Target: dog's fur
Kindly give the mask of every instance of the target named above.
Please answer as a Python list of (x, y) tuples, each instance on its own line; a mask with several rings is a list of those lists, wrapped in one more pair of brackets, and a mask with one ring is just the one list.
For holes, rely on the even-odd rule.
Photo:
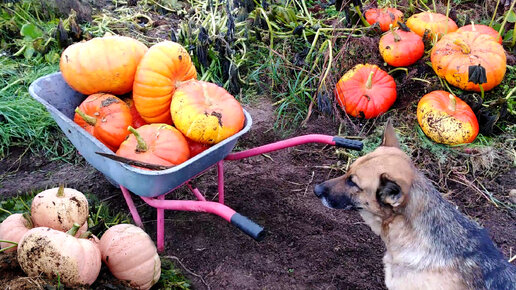
[(388, 122), (384, 133), (382, 145), (374, 151), (356, 160), (345, 175), (316, 185), (314, 192), (327, 207), (338, 209), (356, 209), (369, 227), (383, 239), (387, 250), (383, 259), (385, 272), (385, 284), (390, 289), (516, 289), (516, 267), (507, 262), (491, 241), (486, 231), (460, 213), (455, 207), (445, 200), (428, 179), (414, 167), (409, 157), (401, 150), (392, 125)]

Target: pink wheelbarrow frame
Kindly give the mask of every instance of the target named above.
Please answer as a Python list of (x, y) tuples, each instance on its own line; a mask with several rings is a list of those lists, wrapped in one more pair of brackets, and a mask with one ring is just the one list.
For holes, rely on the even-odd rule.
[[(225, 160), (236, 160), (270, 152), (281, 149), (308, 143), (322, 143), (361, 151), (363, 144), (359, 141), (345, 139), (341, 137), (314, 134), (296, 137), (236, 153), (232, 151), (239, 137), (249, 131), (252, 124), (251, 116), (244, 110), (246, 120), (244, 128), (236, 134), (212, 146), (208, 149), (184, 162), (171, 168), (163, 170), (144, 170), (103, 157), (98, 153), (113, 154), (111, 150), (83, 129), (73, 122), (74, 110), (87, 97), (69, 88), (59, 72), (39, 78), (30, 85), (29, 90), (30, 95), (45, 107), (63, 132), (85, 159), (89, 163), (98, 170), (113, 184), (120, 187), (134, 221), (138, 226), (143, 227), (142, 222), (131, 196), (131, 192), (141, 197), (146, 204), (157, 209), (157, 246), (159, 251), (164, 251), (164, 210), (175, 210), (205, 212), (216, 214), (237, 227), (250, 236), (257, 240), (263, 239), (265, 232), (263, 228), (224, 204), (224, 173), (223, 164)], [(218, 202), (208, 201), (200, 191), (191, 185), (190, 180), (215, 165), (217, 166), (218, 180)], [(198, 200), (165, 200), (166, 195), (185, 184)]]

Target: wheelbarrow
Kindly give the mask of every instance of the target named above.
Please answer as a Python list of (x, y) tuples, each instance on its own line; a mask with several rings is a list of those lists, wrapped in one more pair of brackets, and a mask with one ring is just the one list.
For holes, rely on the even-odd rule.
[[(157, 210), (157, 245), (158, 251), (164, 251), (164, 210), (176, 210), (212, 213), (221, 217), (235, 226), (256, 240), (262, 240), (265, 234), (264, 228), (224, 204), (224, 161), (237, 160), (307, 143), (322, 143), (360, 151), (364, 145), (359, 141), (326, 135), (314, 134), (295, 137), (243, 151), (231, 153), (238, 138), (250, 130), (252, 123), (252, 119), (249, 113), (244, 110), (245, 120), (244, 128), (236, 134), (220, 142), (181, 164), (168, 169), (152, 171), (139, 168), (104, 157), (99, 154), (114, 154), (106, 146), (73, 122), (74, 110), (87, 97), (77, 92), (67, 85), (59, 72), (39, 78), (29, 86), (29, 92), (32, 97), (44, 105), (63, 132), (89, 164), (104, 174), (107, 179), (115, 186), (119, 186), (126, 202), (135, 224), (143, 228), (142, 221), (132, 199), (132, 194), (139, 196), (145, 203)], [(212, 201), (207, 201), (203, 194), (191, 184), (191, 180), (213, 166), (217, 166), (218, 182), (218, 202)], [(169, 200), (165, 198), (167, 194), (184, 185), (192, 192), (197, 200)]]

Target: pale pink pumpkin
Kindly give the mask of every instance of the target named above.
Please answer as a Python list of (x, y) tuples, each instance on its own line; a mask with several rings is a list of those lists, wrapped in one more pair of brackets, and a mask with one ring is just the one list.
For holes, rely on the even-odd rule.
[(129, 281), (131, 286), (140, 289), (148, 289), (159, 280), (161, 272), (161, 262), (154, 243), (145, 231), (138, 227), (131, 224), (119, 224), (110, 228), (102, 235), (99, 245), (102, 255), (102, 259), (115, 277), (121, 280)]
[(60, 282), (68, 287), (73, 287), (91, 285), (97, 278), (99, 274), (101, 266), (101, 254), (97, 243), (98, 239), (93, 236), (87, 239), (74, 237), (80, 226), (76, 223), (68, 233), (63, 232), (46, 227), (40, 227), (29, 230), (22, 238), (18, 246), (17, 258), (21, 268), (27, 275), (32, 277), (43, 275), (50, 279), (55, 279), (59, 276)]
[(88, 209), (88, 202), (84, 194), (74, 189), (61, 186), (43, 191), (36, 195), (32, 201), (31, 210), (32, 219), (35, 227), (50, 227), (50, 228), (62, 231), (68, 231), (73, 225), (75, 223), (82, 225), (86, 222), (89, 214)]
[[(10, 241), (13, 242), (18, 243), (24, 234), (28, 231), (33, 228), (33, 224), (29, 214), (22, 214), (19, 213), (8, 216), (0, 225), (0, 240)], [(0, 244), (0, 248), (4, 248), (14, 245), (10, 243), (2, 242)], [(15, 251), (18, 247), (14, 247), (4, 251), (7, 252)]]

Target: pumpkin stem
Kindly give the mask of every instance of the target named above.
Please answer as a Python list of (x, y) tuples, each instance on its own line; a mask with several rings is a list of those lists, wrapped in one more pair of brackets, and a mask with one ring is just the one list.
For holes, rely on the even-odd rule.
[(455, 39), (453, 43), (461, 48), (462, 53), (467, 54), (469, 54), (471, 51), (470, 47), (461, 39)]
[(34, 228), (33, 222), (29, 213), (26, 212), (22, 214), (23, 217), (26, 221), (26, 226), (29, 230), (30, 229)]
[(365, 86), (367, 90), (368, 89), (371, 89), (372, 87), (372, 78), (374, 74), (374, 71), (371, 71), (369, 75)]
[(138, 133), (136, 129), (135, 129), (131, 126), (129, 126), (128, 129), (135, 137), (137, 141), (137, 145), (136, 150), (138, 152), (146, 152), (148, 149), (148, 147), (146, 143), (139, 133)]
[(472, 31), (476, 31), (475, 25), (473, 20), (472, 22), (471, 20), (472, 30)]
[(59, 197), (63, 197), (65, 196), (64, 191), (64, 186), (65, 185), (61, 184), (58, 189), (56, 196)]
[(78, 237), (80, 238), (88, 239), (86, 238), (88, 238), (93, 234), (89, 231), (87, 231), (83, 233)]
[(454, 96), (451, 94), (449, 94), (449, 98), (450, 102), (448, 106), (448, 108), (453, 114), (456, 110), (456, 100), (455, 96)]
[(392, 34), (393, 34), (394, 40), (396, 42), (402, 41), (401, 40), (401, 38), (398, 33), (396, 33), (393, 27), (392, 22), (390, 25), (389, 23), (389, 28)]
[(68, 232), (67, 230), (67, 234), (72, 235), (70, 236), (75, 236), (77, 232), (80, 227), (81, 226), (77, 223), (74, 223), (72, 227)]
[(95, 125), (97, 121), (96, 118), (90, 116), (86, 114), (79, 109), (79, 107), (78, 106), (75, 110), (76, 113), (87, 123), (92, 126), (96, 126)]
[(484, 90), (482, 84), (479, 84), (479, 86), (481, 94), (481, 98), (483, 101), (484, 97)]

